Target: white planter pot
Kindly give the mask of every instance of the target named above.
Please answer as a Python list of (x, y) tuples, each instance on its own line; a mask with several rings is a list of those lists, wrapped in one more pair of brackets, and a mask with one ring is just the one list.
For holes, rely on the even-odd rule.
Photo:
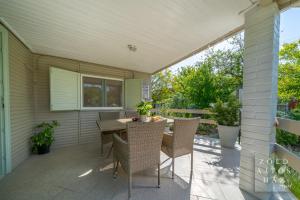
[(239, 134), (239, 131), (240, 127), (238, 126), (228, 126), (218, 125), (218, 131), (220, 139), (221, 145), (223, 147), (230, 148), (234, 148), (234, 146), (236, 142), (237, 138)]
[(147, 122), (148, 117), (146, 116), (148, 115), (141, 115), (140, 118), (142, 122)]

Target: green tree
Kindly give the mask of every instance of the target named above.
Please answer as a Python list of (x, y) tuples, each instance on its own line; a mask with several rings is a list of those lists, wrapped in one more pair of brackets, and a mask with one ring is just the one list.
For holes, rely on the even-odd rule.
[(168, 69), (165, 70), (160, 72), (153, 75), (151, 80), (152, 90), (152, 98), (154, 103), (162, 103), (166, 102), (169, 98), (171, 98), (173, 91), (173, 76), (172, 72)]
[(280, 101), (285, 102), (289, 101), (291, 97), (295, 97), (300, 100), (300, 40), (299, 40), (292, 43), (286, 44), (284, 44), (280, 50), (279, 54), (280, 62), (278, 72), (278, 95), (280, 99)]
[(210, 49), (206, 55), (205, 54), (205, 59), (201, 62), (196, 63), (201, 66), (204, 63), (208, 63), (212, 68), (215, 75), (215, 79), (216, 87), (214, 92), (217, 98), (223, 101), (228, 101), (229, 96), (238, 89), (242, 88), (243, 76), (243, 68), (244, 64), (243, 59), (244, 47), (244, 43), (243, 34), (239, 34), (235, 36), (228, 40), (229, 44), (226, 49), (218, 50)]
[(227, 86), (231, 86), (230, 90), (235, 90), (237, 88), (242, 87), (243, 75), (243, 69), (244, 61), (243, 63), (244, 43), (243, 35), (239, 34), (235, 36), (234, 36), (228, 41), (230, 48), (223, 50), (216, 50), (218, 51), (211, 50), (208, 54), (206, 60), (205, 58), (205, 62), (209, 62), (218, 76), (222, 76), (218, 79), (224, 78), (223, 83), (221, 84), (227, 83), (226, 87)]
[(189, 83), (191, 78), (195, 72), (195, 70), (193, 66), (187, 66), (182, 68), (181, 68), (174, 77), (173, 87), (174, 91), (174, 95), (172, 97), (169, 102), (169, 106), (172, 108), (184, 108), (191, 107), (192, 102), (191, 102), (189, 94), (189, 87), (190, 87), (188, 83)]
[(187, 66), (180, 69), (176, 73), (172, 74), (170, 70), (166, 70), (156, 74), (152, 78), (153, 87), (152, 88), (153, 99), (155, 103), (162, 103), (167, 104), (167, 107), (178, 108), (208, 108), (210, 103), (214, 103), (218, 99), (223, 101), (227, 101), (230, 94), (242, 86), (243, 72), (242, 74), (243, 64), (243, 52), (244, 48), (243, 41), (243, 36), (240, 34), (229, 40), (229, 48), (222, 50), (218, 50), (210, 49), (201, 61), (192, 66)]
[(193, 73), (190, 73), (187, 77), (186, 84), (185, 95), (188, 99), (190, 101), (190, 105), (195, 107), (198, 108), (205, 108), (209, 107), (209, 104), (216, 101), (216, 75), (213, 71), (212, 66), (208, 63), (202, 63), (202, 65), (193, 67), (193, 70), (189, 70)]
[[(177, 75), (174, 79), (174, 90), (181, 95), (174, 95), (173, 101), (178, 102), (178, 97), (180, 97), (181, 101), (175, 105), (180, 105), (186, 108), (205, 108), (209, 107), (209, 104), (216, 101), (216, 90), (217, 92), (216, 83), (216, 75), (211, 67), (210, 63), (206, 63), (202, 62), (201, 65), (195, 66), (191, 66), (185, 67), (179, 70)], [(181, 100), (184, 99), (184, 101)]]

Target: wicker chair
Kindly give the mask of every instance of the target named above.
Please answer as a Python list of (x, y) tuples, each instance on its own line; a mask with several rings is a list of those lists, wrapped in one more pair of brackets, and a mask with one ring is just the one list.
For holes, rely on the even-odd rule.
[(195, 134), (200, 121), (200, 118), (191, 118), (189, 119), (175, 119), (174, 122), (174, 131), (172, 132), (164, 133), (163, 138), (162, 144), (162, 148), (161, 150), (170, 157), (172, 158), (172, 178), (174, 178), (175, 158), (178, 157), (188, 154), (191, 154), (191, 173), (193, 169), (193, 150), (194, 136)]
[(154, 122), (129, 122), (127, 125), (128, 142), (121, 139), (118, 135), (114, 134), (113, 137), (114, 151), (113, 149), (114, 165), (114, 175), (116, 178), (119, 161), (123, 169), (128, 175), (128, 194), (129, 200), (131, 196), (132, 184), (132, 174), (141, 171), (158, 166), (158, 187), (160, 187), (160, 151), (164, 129), (166, 124), (166, 120), (161, 120)]
[[(101, 139), (101, 148), (100, 146), (101, 150), (101, 155), (103, 155), (104, 137), (110, 135), (112, 136), (115, 132), (113, 131), (102, 131), (101, 126), (101, 122), (97, 120), (96, 119), (96, 124), (99, 130)], [(109, 157), (110, 154), (112, 150), (112, 145), (108, 153), (107, 157)]]
[[(110, 120), (119, 119), (120, 117), (120, 112), (118, 111), (107, 111), (105, 112), (99, 112), (99, 119), (100, 121), (97, 120), (96, 123), (100, 133), (101, 137), (101, 155), (103, 155), (104, 137), (111, 135), (112, 136), (117, 131), (102, 131), (101, 128), (101, 121), (106, 120)], [(107, 157), (109, 157), (112, 151), (113, 146), (112, 145), (107, 155)]]
[(138, 118), (139, 116), (138, 112), (134, 110), (126, 110), (125, 113), (125, 117), (128, 118)]
[(99, 118), (100, 122), (102, 120), (108, 120), (119, 119), (120, 117), (120, 112), (118, 111), (109, 111), (105, 112), (99, 112)]

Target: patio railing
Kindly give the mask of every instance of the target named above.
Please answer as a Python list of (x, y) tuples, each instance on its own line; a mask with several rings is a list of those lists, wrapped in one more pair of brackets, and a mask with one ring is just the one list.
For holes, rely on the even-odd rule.
[(284, 103), (286, 104), (277, 104), (277, 111), (280, 111), (286, 113), (288, 112), (288, 103)]
[[(216, 113), (213, 113), (208, 110), (202, 109), (161, 109), (155, 108), (157, 109), (153, 109), (150, 111), (157, 114), (161, 114), (163, 113), (167, 115), (172, 115), (172, 113), (181, 114), (189, 114), (202, 116), (200, 115), (213, 115)], [(216, 121), (212, 119), (205, 119), (201, 118), (200, 121), (201, 124), (204, 124), (217, 125)]]
[[(274, 152), (277, 156), (280, 159), (284, 159), (288, 160), (289, 166), (293, 168), (295, 170), (299, 172), (300, 172), (300, 157), (294, 153), (290, 151), (284, 147), (276, 143), (274, 148)], [(164, 113), (168, 115), (172, 115), (172, 113), (190, 114), (202, 116), (200, 115), (212, 115), (216, 114), (209, 111), (210, 110), (192, 109), (152, 109), (151, 111), (154, 113), (159, 114)], [(277, 128), (297, 135), (300, 136), (300, 121), (293, 120), (281, 118), (278, 118), (279, 124)], [(200, 124), (206, 124), (215, 125), (217, 124), (215, 120), (211, 119), (205, 119), (201, 118), (200, 120)]]
[[(288, 161), (288, 165), (298, 172), (300, 172), (300, 157), (294, 153), (290, 151), (284, 147), (276, 143), (275, 145), (274, 152), (280, 160), (281, 159), (285, 159)], [(292, 120), (288, 119), (278, 118), (279, 126), (276, 128), (289, 132), (298, 136), (300, 136), (300, 121)]]

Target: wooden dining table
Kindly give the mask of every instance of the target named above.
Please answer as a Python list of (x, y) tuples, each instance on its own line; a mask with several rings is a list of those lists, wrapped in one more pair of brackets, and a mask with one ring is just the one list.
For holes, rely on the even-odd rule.
[[(107, 120), (105, 120), (101, 121), (101, 131), (112, 131), (125, 130), (128, 122), (132, 122), (132, 119), (130, 118), (125, 118), (121, 119)], [(167, 124), (171, 124), (174, 123), (174, 120), (169, 118), (163, 118), (167, 120)]]

